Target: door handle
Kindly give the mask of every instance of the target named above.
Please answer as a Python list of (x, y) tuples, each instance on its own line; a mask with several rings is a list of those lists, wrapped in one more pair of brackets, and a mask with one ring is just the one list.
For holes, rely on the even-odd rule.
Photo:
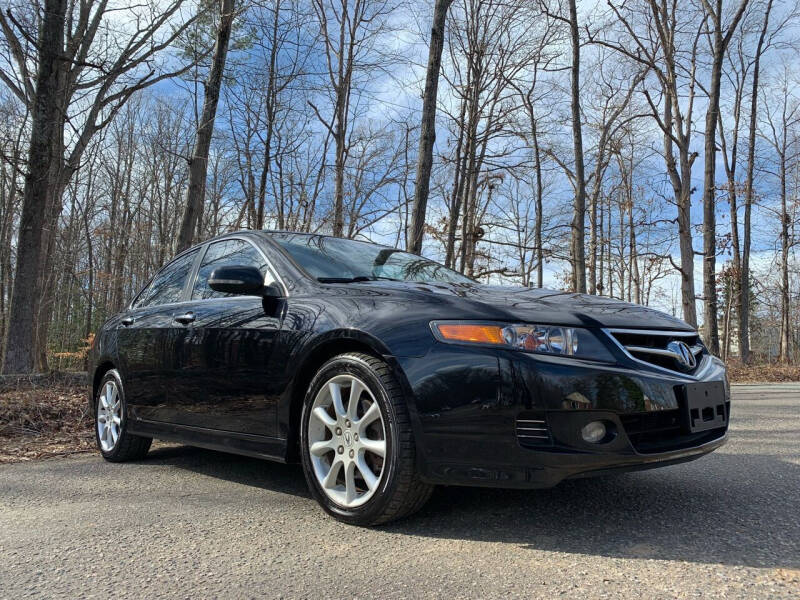
[(123, 326), (128, 327), (134, 323), (135, 322), (135, 318), (131, 317), (125, 317), (121, 319), (121, 323)]
[(196, 318), (193, 312), (188, 312), (184, 314), (177, 316), (174, 320), (180, 323), (184, 324), (188, 324), (193, 322)]

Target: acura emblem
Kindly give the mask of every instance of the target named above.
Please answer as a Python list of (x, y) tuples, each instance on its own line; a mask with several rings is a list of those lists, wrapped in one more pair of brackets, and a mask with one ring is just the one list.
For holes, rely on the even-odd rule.
[(681, 341), (670, 341), (666, 349), (672, 352), (676, 361), (683, 367), (687, 369), (693, 369), (696, 365), (696, 360), (694, 355), (688, 345)]

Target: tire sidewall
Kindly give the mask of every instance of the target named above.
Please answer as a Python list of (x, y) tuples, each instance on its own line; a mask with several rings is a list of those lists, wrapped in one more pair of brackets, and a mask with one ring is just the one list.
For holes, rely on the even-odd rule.
[[(304, 400), (301, 420), (300, 451), (304, 473), (311, 493), (325, 511), (340, 520), (355, 525), (369, 524), (380, 516), (390, 501), (397, 483), (397, 475), (398, 463), (396, 449), (399, 442), (398, 427), (393, 406), (384, 383), (368, 363), (354, 356), (342, 355), (331, 359), (322, 366), (310, 383)], [(384, 423), (386, 442), (386, 455), (381, 480), (378, 489), (369, 500), (360, 506), (352, 508), (342, 507), (331, 500), (323, 490), (316, 478), (308, 449), (308, 426), (311, 407), (322, 386), (335, 376), (347, 374), (352, 375), (366, 384), (378, 404)]]
[[(93, 406), (94, 406), (94, 421), (93, 423), (94, 435), (97, 447), (103, 457), (109, 460), (113, 460), (118, 457), (122, 443), (123, 438), (126, 434), (127, 426), (127, 404), (123, 385), (119, 374), (116, 369), (110, 369), (103, 377), (95, 395)], [(114, 448), (108, 452), (103, 450), (100, 442), (97, 424), (97, 418), (99, 406), (99, 399), (103, 389), (108, 381), (114, 381), (117, 387), (118, 393), (121, 403), (121, 408), (120, 412), (121, 416), (120, 433)]]

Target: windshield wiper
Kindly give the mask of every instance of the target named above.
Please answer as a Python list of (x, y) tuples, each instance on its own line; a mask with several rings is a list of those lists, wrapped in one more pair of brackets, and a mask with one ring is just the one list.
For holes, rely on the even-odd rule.
[(369, 281), (370, 278), (363, 276), (358, 276), (356, 277), (318, 277), (317, 280), (322, 283), (349, 283), (363, 281)]
[(397, 281), (401, 281), (401, 280), (393, 278), (381, 276), (357, 276), (353, 277), (318, 277), (317, 280), (322, 283), (347, 283), (371, 281), (382, 280)]

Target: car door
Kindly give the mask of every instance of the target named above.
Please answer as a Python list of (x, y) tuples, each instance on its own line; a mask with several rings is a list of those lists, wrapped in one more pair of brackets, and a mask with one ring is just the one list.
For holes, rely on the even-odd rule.
[(234, 238), (210, 243), (206, 247), (191, 289), (191, 299), (174, 318), (181, 322), (175, 349), (176, 372), (174, 385), (178, 393), (173, 404), (177, 422), (184, 425), (245, 434), (275, 437), (276, 430), (278, 390), (274, 389), (277, 378), (272, 376), (273, 369), (285, 367), (273, 364), (272, 354), (281, 323), (282, 301), (253, 296), (233, 296), (211, 290), (208, 284), (209, 275), (217, 267), (228, 265), (255, 266), (263, 273), (266, 285), (276, 280), (262, 252), (246, 239)]
[(168, 401), (172, 368), (171, 359), (175, 337), (174, 313), (184, 297), (199, 250), (195, 249), (179, 256), (157, 273), (148, 285), (137, 297), (130, 308), (121, 318), (118, 333), (120, 371), (124, 379), (127, 401), (134, 418), (153, 420), (169, 420)]

